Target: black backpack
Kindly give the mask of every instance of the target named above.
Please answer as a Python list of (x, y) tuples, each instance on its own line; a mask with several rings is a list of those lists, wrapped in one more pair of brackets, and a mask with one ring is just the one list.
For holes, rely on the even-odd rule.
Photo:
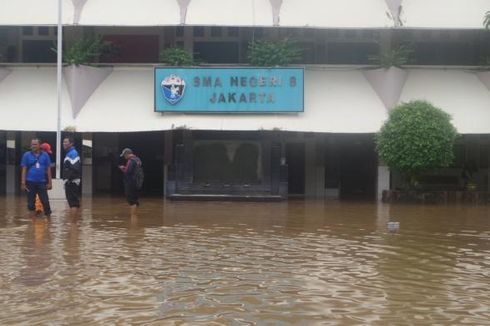
[(139, 190), (142, 188), (144, 181), (144, 172), (142, 167), (142, 163), (140, 159), (138, 158), (134, 158), (135, 167), (134, 168), (134, 172), (133, 176), (137, 190)]

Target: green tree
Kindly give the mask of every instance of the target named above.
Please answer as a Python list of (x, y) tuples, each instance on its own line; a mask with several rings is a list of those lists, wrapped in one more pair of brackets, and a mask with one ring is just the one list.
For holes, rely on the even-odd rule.
[(253, 41), (249, 43), (248, 50), (248, 58), (251, 65), (264, 67), (285, 66), (301, 58), (302, 54), (302, 51), (295, 42), (286, 39), (279, 41)]
[(387, 120), (376, 137), (376, 149), (381, 159), (392, 169), (397, 170), (410, 179), (411, 185), (420, 173), (430, 170), (449, 166), (454, 158), (453, 146), (458, 134), (455, 128), (451, 123), (451, 116), (440, 109), (425, 101), (412, 101), (398, 106), (391, 111)]

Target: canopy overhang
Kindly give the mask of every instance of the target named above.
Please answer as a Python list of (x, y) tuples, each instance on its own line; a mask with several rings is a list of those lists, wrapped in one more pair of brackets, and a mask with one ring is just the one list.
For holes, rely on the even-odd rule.
[[(328, 67), (310, 66), (305, 68), (305, 111), (293, 114), (198, 114), (154, 113), (153, 66), (116, 66), (108, 76), (88, 98), (78, 114), (74, 119), (70, 97), (65, 82), (63, 86), (62, 117), (62, 128), (73, 127), (80, 132), (119, 132), (169, 130), (180, 128), (199, 130), (274, 130), (335, 133), (373, 133), (378, 131), (388, 115), (388, 110), (359, 67)], [(454, 124), (460, 133), (490, 134), (490, 92), (474, 72), (461, 69), (412, 68), (407, 70), (408, 76), (401, 92), (400, 101), (406, 101), (423, 98), (451, 114)], [(39, 67), (27, 66), (12, 66), (9, 73), (0, 84), (0, 130), (20, 130), (55, 131), (57, 121), (56, 68), (52, 66)]]

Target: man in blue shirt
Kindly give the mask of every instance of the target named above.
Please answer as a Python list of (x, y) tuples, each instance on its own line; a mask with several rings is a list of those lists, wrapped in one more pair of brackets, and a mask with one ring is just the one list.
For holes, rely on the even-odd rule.
[(73, 216), (77, 216), (80, 207), (81, 187), (80, 188), (81, 180), (81, 166), (80, 157), (77, 151), (74, 146), (74, 141), (72, 137), (65, 137), (63, 140), (63, 147), (66, 153), (63, 164), (63, 178), (65, 186), (65, 193), (71, 212)]
[(49, 218), (51, 215), (51, 210), (47, 190), (52, 189), (52, 178), (50, 166), (51, 162), (49, 155), (40, 149), (40, 140), (36, 138), (31, 140), (31, 151), (24, 153), (21, 163), (22, 172), (21, 175), (21, 182), (22, 190), (27, 192), (28, 207), (31, 217), (35, 217), (35, 201), (36, 195), (38, 195), (43, 205), (45, 215)]

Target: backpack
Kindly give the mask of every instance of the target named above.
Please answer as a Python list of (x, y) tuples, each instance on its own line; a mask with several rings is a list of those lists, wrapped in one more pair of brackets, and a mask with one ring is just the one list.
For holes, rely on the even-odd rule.
[(135, 158), (134, 161), (135, 164), (133, 177), (134, 179), (137, 190), (139, 190), (142, 188), (144, 180), (144, 172), (142, 167), (142, 163), (140, 159), (139, 158)]

